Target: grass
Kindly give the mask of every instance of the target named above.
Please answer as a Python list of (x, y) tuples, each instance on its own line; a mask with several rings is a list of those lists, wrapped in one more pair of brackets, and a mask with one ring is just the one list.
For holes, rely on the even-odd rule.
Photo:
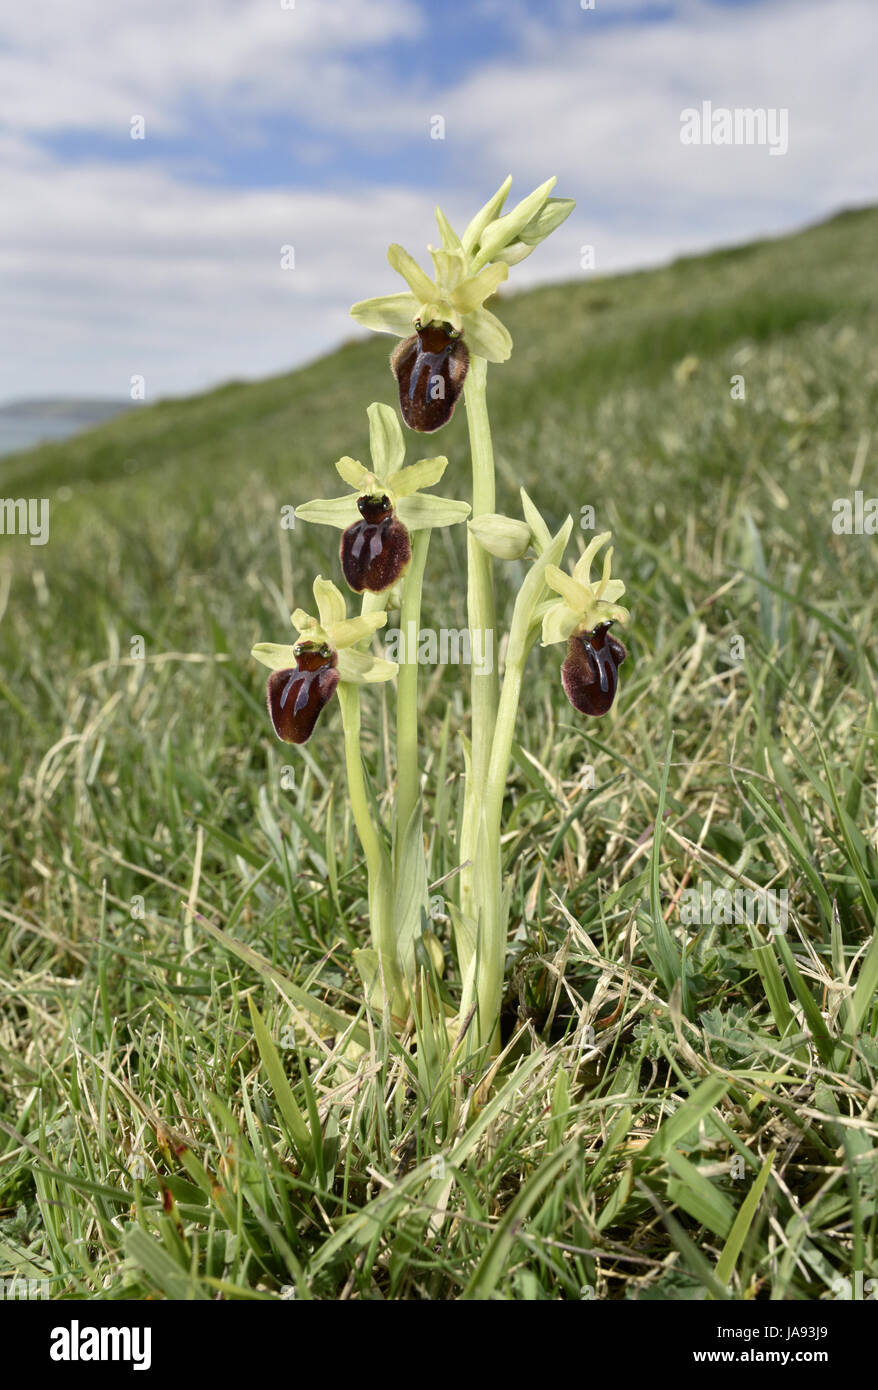
[[(331, 464), (342, 453), (365, 456), (367, 403), (392, 399), (387, 340), (357, 341), (289, 376), (150, 407), (67, 442), (2, 460), (3, 495), (51, 498), (52, 540), (41, 550), (14, 536), (0, 541), (0, 770), (2, 777), (0, 1092), (0, 1275), (49, 1279), (53, 1297), (505, 1299), (826, 1299), (843, 1295), (854, 1272), (876, 1278), (878, 986), (875, 731), (876, 539), (833, 534), (833, 499), (874, 490), (878, 210), (862, 210), (788, 238), (679, 262), (667, 269), (508, 296), (500, 307), (517, 347), (488, 383), (503, 509), (513, 512), (524, 482), (553, 527), (591, 505), (597, 527), (612, 526), (634, 616), (620, 700), (606, 721), (585, 723), (562, 698), (558, 650), (532, 653), (503, 839), (513, 896), (504, 1059), (490, 1086), (357, 1013), (358, 1069), (340, 1059), (339, 1014), (356, 1012), (360, 991), (350, 952), (367, 941), (364, 868), (345, 803), (337, 709), (302, 753), (273, 740), (250, 644), (281, 639), (315, 572), (338, 573), (329, 531), (279, 527), (280, 507), (338, 490)], [(431, 881), (452, 994), (456, 978), (443, 895), (452, 893), (466, 707), (455, 668), (428, 672), (422, 686)], [(737, 922), (684, 923), (685, 891), (703, 886), (786, 891), (788, 931)], [(463, 626), (462, 536), (443, 532), (432, 543), (424, 623)], [(365, 746), (376, 797), (386, 799), (391, 705), (381, 689), (363, 698)], [(453, 494), (468, 494), (463, 407), (442, 437)], [(498, 566), (505, 619), (523, 567)], [(301, 1013), (302, 990), (325, 1002), (322, 1028)]]

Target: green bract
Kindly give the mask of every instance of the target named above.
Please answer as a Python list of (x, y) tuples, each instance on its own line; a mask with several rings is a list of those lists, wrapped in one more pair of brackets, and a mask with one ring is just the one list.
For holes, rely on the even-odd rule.
[(318, 524), (330, 525), (344, 530), (362, 519), (357, 503), (359, 497), (369, 497), (377, 492), (386, 495), (400, 521), (411, 531), (456, 524), (465, 520), (471, 511), (469, 504), (461, 501), (420, 494), (421, 489), (434, 486), (442, 477), (449, 461), (443, 456), (423, 459), (407, 467), (402, 467), (405, 451), (404, 437), (395, 411), (385, 404), (373, 403), (368, 409), (370, 436), (371, 471), (358, 461), (346, 456), (337, 461), (335, 466), (342, 479), (357, 491), (341, 497), (309, 501), (296, 509), (296, 517)]
[(625, 592), (624, 582), (611, 579), (612, 547), (605, 553), (601, 580), (593, 585), (591, 581), (591, 565), (597, 553), (611, 538), (609, 530), (594, 537), (576, 564), (571, 577), (555, 565), (548, 565), (545, 572), (545, 583), (560, 595), (560, 599), (551, 603), (544, 611), (542, 622), (542, 646), (564, 642), (577, 630), (591, 631), (601, 624), (616, 621), (625, 623), (629, 616), (628, 610), (616, 602)]
[[(344, 596), (331, 581), (317, 576), (312, 589), (320, 618), (315, 618), (298, 608), (291, 616), (292, 624), (302, 638), (311, 643), (326, 643), (337, 655), (337, 668), (340, 681), (355, 684), (383, 682), (392, 679), (398, 672), (397, 663), (373, 656), (370, 652), (355, 649), (356, 645), (387, 623), (386, 612), (375, 612), (348, 618)], [(284, 670), (297, 666), (293, 644), (260, 643), (252, 648), (251, 655), (271, 670)]]
[(433, 260), (435, 279), (431, 279), (402, 247), (394, 243), (388, 250), (389, 263), (406, 281), (409, 291), (358, 301), (350, 310), (352, 317), (365, 327), (407, 339), (415, 327), (436, 323), (449, 325), (454, 332), (461, 333), (470, 353), (499, 364), (510, 356), (513, 340), (504, 325), (483, 305), (508, 276), (508, 266), (522, 260), (571, 213), (574, 201), (548, 197), (556, 179), (549, 179), (503, 217), (499, 216), (512, 180), (508, 178), (490, 201), (473, 218), (461, 239), (438, 207), (435, 212), (442, 246), (428, 249)]

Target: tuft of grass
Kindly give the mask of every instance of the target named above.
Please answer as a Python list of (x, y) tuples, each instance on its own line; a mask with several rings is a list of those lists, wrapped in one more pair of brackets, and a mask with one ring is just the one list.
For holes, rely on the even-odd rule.
[[(337, 572), (328, 532), (279, 526), (281, 508), (333, 490), (333, 459), (366, 449), (366, 403), (393, 399), (385, 341), (356, 342), (294, 374), (154, 406), (69, 441), (3, 460), (3, 494), (50, 497), (51, 544), (0, 540), (0, 769), (3, 785), (0, 918), (0, 1275), (50, 1279), (55, 1298), (816, 1299), (844, 1296), (856, 1271), (876, 1278), (878, 986), (875, 734), (875, 537), (833, 533), (833, 500), (873, 489), (878, 358), (874, 317), (878, 212), (866, 209), (788, 238), (680, 262), (660, 270), (503, 298), (516, 352), (489, 382), (502, 508), (513, 512), (522, 482), (555, 526), (569, 513), (613, 530), (634, 617), (618, 706), (603, 722), (582, 722), (562, 698), (556, 652), (533, 652), (509, 791), (504, 851), (512, 902), (503, 1059), (491, 1087), (418, 1039), (397, 1039), (363, 1008), (350, 952), (367, 941), (365, 876), (345, 798), (335, 710), (301, 753), (275, 743), (263, 710), (262, 676), (245, 655), (256, 639), (280, 639), (314, 572)], [(423, 678), (427, 826), (435, 915), (456, 989), (445, 894), (452, 902), (466, 715), (457, 672), (437, 669)], [(686, 893), (704, 888), (787, 893), (786, 931), (753, 921), (685, 921)], [(463, 627), (462, 538), (448, 531), (433, 544), (424, 623)], [(385, 803), (392, 711), (382, 690), (364, 696), (364, 740), (374, 796)], [(455, 496), (467, 493), (463, 409), (442, 436)], [(523, 571), (500, 567), (501, 617)], [(306, 995), (323, 1001), (319, 1021), (304, 1011)]]

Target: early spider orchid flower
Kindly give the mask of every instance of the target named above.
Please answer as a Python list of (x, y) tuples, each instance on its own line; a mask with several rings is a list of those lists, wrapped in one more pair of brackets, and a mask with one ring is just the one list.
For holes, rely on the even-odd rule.
[(617, 692), (619, 668), (626, 658), (626, 648), (608, 631), (612, 622), (626, 623), (629, 612), (617, 602), (625, 592), (624, 582), (611, 578), (612, 546), (605, 553), (601, 580), (593, 584), (591, 580), (591, 565), (597, 553), (612, 537), (609, 531), (594, 537), (574, 567), (572, 577), (554, 565), (546, 566), (545, 581), (561, 598), (545, 607), (542, 624), (542, 646), (567, 641), (567, 654), (561, 669), (562, 685), (571, 704), (580, 712), (593, 717), (601, 717), (611, 708)]
[(290, 616), (293, 626), (301, 636), (293, 646), (261, 642), (252, 649), (251, 655), (271, 670), (267, 685), (267, 701), (269, 714), (277, 737), (286, 743), (303, 744), (311, 737), (318, 719), (340, 682), (358, 684), (388, 681), (397, 674), (398, 664), (373, 656), (370, 652), (356, 649), (356, 645), (387, 623), (387, 613), (379, 612), (347, 618), (344, 596), (332, 582), (318, 576), (312, 585), (319, 618), (314, 618), (299, 608)]
[(525, 258), (573, 210), (573, 200), (549, 198), (555, 179), (545, 182), (504, 217), (499, 215), (511, 183), (509, 178), (469, 224), (461, 239), (438, 207), (436, 211), (442, 246), (429, 249), (436, 277), (432, 280), (399, 244), (390, 245), (387, 260), (408, 284), (408, 291), (357, 302), (350, 311), (353, 318), (365, 327), (404, 338), (391, 355), (391, 366), (398, 383), (400, 407), (406, 425), (419, 432), (433, 432), (449, 421), (464, 384), (471, 354), (497, 364), (509, 359), (513, 342), (507, 329), (484, 304), (507, 278), (509, 266)]
[(410, 531), (459, 523), (468, 517), (471, 508), (464, 502), (421, 494), (421, 490), (440, 482), (448, 463), (444, 456), (424, 459), (404, 468), (405, 442), (395, 410), (385, 404), (373, 403), (368, 410), (372, 471), (356, 460), (345, 456), (334, 465), (342, 478), (356, 491), (341, 497), (307, 502), (296, 509), (296, 518), (341, 528), (340, 557), (345, 580), (354, 592), (382, 593), (402, 578), (411, 558)]

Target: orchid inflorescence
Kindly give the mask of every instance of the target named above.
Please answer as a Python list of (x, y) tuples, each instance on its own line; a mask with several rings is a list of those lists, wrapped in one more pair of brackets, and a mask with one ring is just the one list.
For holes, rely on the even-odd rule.
[[(494, 469), (486, 402), (487, 363), (503, 363), (513, 350), (511, 336), (487, 305), (515, 265), (531, 253), (573, 210), (572, 200), (551, 197), (552, 178), (503, 215), (511, 179), (507, 179), (459, 237), (439, 208), (436, 213), (441, 245), (430, 248), (433, 278), (399, 245), (389, 247), (388, 261), (407, 283), (407, 291), (360, 301), (350, 311), (358, 324), (401, 338), (390, 359), (403, 421), (413, 432), (432, 433), (449, 422), (461, 393), (465, 395), (473, 466), (473, 505), (429, 492), (441, 482), (449, 463), (443, 455), (405, 464), (405, 439), (395, 410), (377, 402), (369, 406), (370, 467), (346, 455), (334, 464), (349, 493), (305, 503), (296, 509), (296, 518), (340, 529), (339, 565), (349, 590), (363, 596), (361, 614), (348, 618), (344, 597), (335, 584), (319, 576), (313, 584), (318, 617), (296, 610), (291, 617), (300, 639), (292, 645), (259, 644), (252, 655), (271, 669), (266, 696), (275, 733), (283, 742), (303, 744), (313, 735), (320, 714), (337, 692), (341, 700), (350, 803), (367, 861), (372, 947), (355, 953), (370, 1003), (386, 1002), (397, 1025), (417, 1006), (418, 939), (436, 966), (438, 943), (427, 927), (427, 888), (418, 751), (417, 666), (412, 658), (398, 666), (373, 654), (368, 645), (398, 603), (406, 620), (420, 622), (422, 580), (431, 530), (468, 521), (468, 612), (473, 644), (493, 620), (493, 560), (532, 558), (515, 602), (502, 685), (474, 681), (471, 735), (460, 829), (459, 901), (452, 911), (461, 994), (457, 1017), (446, 1022), (451, 1039), (476, 1017), (475, 1042), (496, 1051), (506, 945), (506, 902), (501, 883), (500, 843), (503, 802), (525, 661), (540, 633), (543, 646), (567, 643), (560, 682), (573, 708), (587, 716), (603, 717), (614, 704), (625, 647), (609, 629), (628, 620), (622, 580), (612, 578), (612, 546), (605, 550), (600, 579), (592, 579), (592, 566), (611, 533), (596, 535), (568, 573), (559, 566), (573, 526), (570, 517), (554, 536), (523, 488), (521, 520), (494, 512)], [(365, 794), (360, 747), (359, 686), (397, 680), (398, 765), (390, 851), (374, 821), (374, 805)]]

